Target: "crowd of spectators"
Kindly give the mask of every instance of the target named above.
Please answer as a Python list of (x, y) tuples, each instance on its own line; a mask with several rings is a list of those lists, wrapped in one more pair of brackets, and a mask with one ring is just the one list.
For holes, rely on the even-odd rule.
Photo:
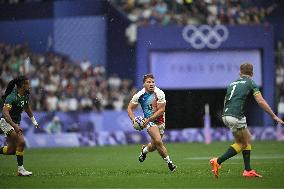
[[(193, 25), (208, 24), (223, 24), (236, 25), (234, 24), (243, 25), (251, 25), (265, 23), (267, 15), (269, 15), (278, 5), (272, 1), (269, 6), (256, 6), (251, 0), (106, 0), (126, 13), (132, 22), (138, 25), (156, 25), (154, 24), (166, 25), (173, 24), (182, 25), (195, 24)], [(36, 2), (43, 2), (49, 0), (0, 0), (0, 4), (12, 4)]]
[(108, 76), (104, 67), (100, 65), (93, 65), (90, 61), (86, 60), (79, 62), (73, 62), (66, 57), (62, 55), (54, 53), (40, 54), (32, 53), (26, 44), (20, 44), (13, 46), (2, 43), (0, 43), (0, 95), (3, 95), (6, 87), (9, 81), (18, 75), (23, 74), (29, 77), (32, 89), (30, 98), (33, 109), (40, 111), (94, 111), (99, 112), (105, 109), (118, 110), (125, 109), (129, 100), (136, 90), (133, 86), (133, 82), (128, 79), (121, 79), (115, 74)]
[[(86, 60), (76, 63), (72, 62), (66, 57), (62, 55), (54, 53), (40, 54), (36, 54), (31, 52), (26, 44), (21, 44), (14, 46), (0, 43), (0, 95), (2, 96), (9, 81), (20, 74), (26, 75), (30, 78), (31, 88), (31, 104), (33, 109), (39, 111), (94, 111), (99, 112), (105, 109), (116, 110), (122, 110), (126, 108), (127, 104), (132, 96), (137, 90), (133, 85), (132, 81), (128, 79), (121, 79), (115, 74), (107, 76), (105, 68), (100, 65), (92, 65), (90, 61)], [(279, 41), (276, 56), (276, 102), (284, 102), (284, 47), (282, 42)]]
[(195, 25), (207, 24), (212, 25), (218, 24), (235, 25), (246, 25), (265, 24), (267, 16), (278, 6), (276, 3), (271, 2), (270, 6), (263, 7), (255, 6), (251, 1), (239, 0), (111, 0), (111, 3), (119, 9), (126, 13), (128, 18), (133, 22), (128, 28), (126, 32), (130, 42), (136, 42), (136, 32), (138, 26), (153, 25)]
[(173, 24), (179, 24), (183, 25), (192, 24), (228, 24), (232, 25), (237, 24), (259, 24), (265, 22), (265, 17), (273, 11), (278, 5), (272, 2), (270, 6), (266, 7), (256, 7), (251, 1), (239, 0), (112, 0), (111, 2), (119, 7), (129, 15), (129, 19), (142, 25), (153, 24), (160, 24), (164, 25)]
[[(14, 46), (0, 43), (0, 95), (3, 94), (8, 82), (14, 77), (20, 74), (28, 75), (31, 81), (32, 91), (31, 96), (33, 109), (37, 110), (58, 111), (74, 111), (81, 110), (85, 111), (90, 110), (99, 112), (104, 109), (111, 109), (120, 110), (125, 109), (127, 103), (132, 94), (136, 91), (131, 80), (118, 78), (117, 74), (107, 75), (105, 68), (103, 66), (94, 64), (87, 60), (83, 60), (79, 62), (73, 62), (65, 56), (56, 53), (36, 54), (31, 52), (26, 44), (21, 44)], [(206, 24), (212, 25), (216, 24), (245, 25), (265, 24), (267, 17), (278, 5), (271, 1), (270, 5), (265, 7), (255, 6), (251, 1), (241, 0), (134, 0), (109, 0), (110, 3), (125, 12), (132, 23), (129, 27), (126, 32), (132, 45), (136, 40), (136, 32), (138, 26), (153, 25), (186, 25), (191, 24), (195, 25)], [(284, 50), (283, 43), (278, 43), (276, 62), (276, 96), (277, 102), (284, 102)], [(46, 0), (0, 0), (0, 3), (13, 4), (35, 2), (41, 2)]]

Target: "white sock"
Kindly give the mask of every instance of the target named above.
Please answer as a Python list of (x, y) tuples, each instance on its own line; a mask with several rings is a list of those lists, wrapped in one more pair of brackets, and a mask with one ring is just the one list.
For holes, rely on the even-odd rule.
[(22, 166), (18, 166), (18, 169), (23, 169), (23, 164)]
[(172, 163), (172, 161), (171, 161), (169, 156), (164, 157), (166, 158), (162, 158), (164, 159), (166, 163)]
[(147, 146), (143, 148), (143, 154), (147, 154), (149, 151), (148, 150), (148, 146)]

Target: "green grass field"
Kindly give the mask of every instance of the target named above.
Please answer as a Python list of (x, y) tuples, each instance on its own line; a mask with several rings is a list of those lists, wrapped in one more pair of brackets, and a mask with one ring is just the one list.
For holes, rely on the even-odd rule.
[(140, 149), (140, 145), (108, 147), (78, 148), (36, 149), (27, 149), (25, 153), (25, 166), (27, 170), (33, 171), (33, 176), (29, 177), (16, 177), (16, 161), (14, 156), (0, 156), (0, 188), (104, 188), (280, 188), (284, 187), (284, 142), (255, 142), (253, 146), (252, 157), (252, 165), (259, 173), (263, 175), (263, 178), (244, 178), (241, 176), (243, 169), (243, 162), (241, 154), (223, 163), (219, 178), (215, 179), (210, 171), (209, 161), (210, 157), (222, 154), (227, 148), (230, 143), (215, 143), (208, 145), (196, 143), (178, 144), (167, 144), (171, 157), (178, 166), (176, 173), (171, 173), (162, 159), (158, 156), (157, 152), (148, 154), (146, 161), (143, 163), (138, 162), (138, 156)]

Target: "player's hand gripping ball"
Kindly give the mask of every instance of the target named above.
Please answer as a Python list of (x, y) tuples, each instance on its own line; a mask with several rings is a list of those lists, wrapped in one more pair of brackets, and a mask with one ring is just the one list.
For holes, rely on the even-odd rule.
[(139, 131), (143, 130), (144, 129), (143, 124), (144, 126), (144, 118), (141, 116), (136, 116), (135, 118), (135, 122), (133, 124), (134, 129), (138, 130)]

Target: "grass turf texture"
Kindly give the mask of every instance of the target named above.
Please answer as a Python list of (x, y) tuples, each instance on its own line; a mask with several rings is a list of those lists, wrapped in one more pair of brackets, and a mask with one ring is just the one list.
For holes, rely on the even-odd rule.
[(206, 188), (279, 188), (284, 187), (284, 142), (254, 142), (252, 148), (252, 158), (251, 163), (253, 168), (263, 175), (263, 178), (242, 178), (243, 166), (242, 153), (222, 164), (218, 179), (214, 179), (209, 162), (210, 157), (221, 155), (228, 147), (232, 143), (221, 143), (219, 142), (208, 145), (198, 143), (176, 144), (166, 144), (172, 159), (178, 166), (177, 172), (171, 173), (168, 169), (165, 162), (161, 159), (157, 152), (149, 153), (144, 163), (138, 162), (138, 157), (140, 150), (140, 145), (104, 147), (41, 149), (27, 149), (25, 152), (25, 168), (33, 172), (33, 176), (29, 177), (16, 177), (16, 161), (15, 156), (0, 156), (0, 188), (104, 188)]

